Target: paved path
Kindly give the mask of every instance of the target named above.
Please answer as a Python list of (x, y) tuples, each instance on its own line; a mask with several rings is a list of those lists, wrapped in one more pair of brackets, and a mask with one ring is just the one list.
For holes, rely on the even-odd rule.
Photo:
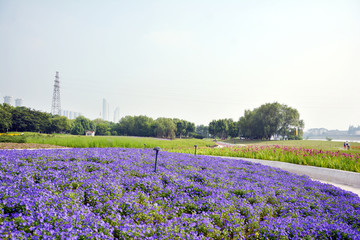
[(241, 146), (247, 146), (244, 144), (235, 144), (223, 142), (215, 142), (218, 146), (220, 148), (225, 147), (229, 147), (238, 146), (236, 147)]
[[(360, 173), (351, 172), (347, 171), (325, 168), (301, 165), (277, 161), (262, 160), (258, 159), (241, 158), (237, 158), (233, 157), (235, 159), (239, 159), (270, 166), (278, 168), (300, 175), (308, 175), (311, 179), (330, 184), (348, 191), (354, 192), (356, 194), (360, 196)], [(229, 158), (228, 156), (223, 158)]]

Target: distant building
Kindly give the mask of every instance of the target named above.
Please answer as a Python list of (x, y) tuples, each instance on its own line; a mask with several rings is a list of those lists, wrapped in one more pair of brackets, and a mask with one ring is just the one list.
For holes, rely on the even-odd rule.
[(80, 116), (82, 115), (82, 114), (78, 112), (74, 112), (73, 115), (74, 119), (75, 119)]
[(64, 116), (71, 120), (74, 119), (75, 119), (80, 116), (81, 116), (83, 115), (79, 112), (75, 112), (67, 110), (61, 110), (61, 116)]
[(349, 131), (335, 130), (330, 130), (325, 134), (333, 136), (339, 136), (346, 135), (348, 134), (347, 132)]
[(23, 101), (23, 99), (18, 98), (16, 99), (15, 100), (15, 105), (16, 107), (20, 107), (24, 106)]
[(5, 96), (4, 99), (4, 103), (8, 104), (9, 105), (13, 106), (13, 100), (12, 96)]
[(95, 136), (95, 131), (85, 131), (85, 135), (88, 136)]
[(109, 105), (105, 98), (103, 100), (102, 112), (102, 116), (103, 120), (108, 121), (109, 121)]
[(308, 135), (313, 135), (317, 136), (326, 134), (328, 131), (327, 129), (323, 128), (312, 128), (314, 129), (309, 129), (307, 132)]
[(69, 111), (67, 110), (62, 110), (62, 114), (61, 115), (66, 117), (69, 118)]
[(114, 112), (114, 123), (117, 123), (120, 119), (120, 111), (119, 107), (116, 107), (115, 111)]

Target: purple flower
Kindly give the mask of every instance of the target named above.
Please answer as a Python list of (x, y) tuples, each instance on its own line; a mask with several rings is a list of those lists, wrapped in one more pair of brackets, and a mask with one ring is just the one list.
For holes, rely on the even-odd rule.
[(1, 213), (0, 236), (10, 238), (52, 239), (56, 238), (67, 239), (89, 238), (98, 239), (215, 239), (283, 238), (302, 239), (306, 238), (360, 239), (360, 200), (358, 196), (330, 185), (313, 181), (307, 177), (295, 175), (282, 170), (238, 160), (176, 153), (161, 152), (159, 156), (161, 160), (157, 173), (153, 172), (154, 155), (152, 150), (146, 149), (95, 148), (88, 149), (44, 150), (22, 151), (0, 150), (0, 199)]

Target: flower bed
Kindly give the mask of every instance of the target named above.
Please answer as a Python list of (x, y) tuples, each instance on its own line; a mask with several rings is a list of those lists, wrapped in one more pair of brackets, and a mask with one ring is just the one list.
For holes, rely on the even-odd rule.
[(233, 239), (280, 239), (360, 239), (360, 198), (356, 195), (327, 184), (313, 181), (304, 176), (298, 176), (282, 170), (238, 160), (174, 153), (160, 152), (158, 171), (154, 174), (154, 151), (147, 149), (132, 149), (105, 148), (101, 149), (11, 150), (0, 150), (0, 204), (1, 208), (0, 229), (0, 238), (5, 239), (37, 238), (50, 239)]
[[(197, 154), (221, 156), (238, 157), (261, 159), (279, 161), (292, 163), (296, 164), (330, 168), (348, 171), (360, 172), (360, 153), (349, 151), (330, 151), (315, 149), (311, 149), (300, 147), (296, 147), (273, 145), (265, 145), (261, 146), (253, 145), (248, 145), (250, 146), (236, 147), (216, 148), (212, 149), (208, 148), (198, 148)], [(184, 149), (169, 149), (169, 151), (174, 151), (186, 153), (190, 153), (195, 152), (193, 148)]]

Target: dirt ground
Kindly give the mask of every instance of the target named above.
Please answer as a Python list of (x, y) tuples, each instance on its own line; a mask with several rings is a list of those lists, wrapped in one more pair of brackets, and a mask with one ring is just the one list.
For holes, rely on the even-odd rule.
[(0, 149), (41, 149), (58, 148), (65, 148), (62, 146), (58, 146), (46, 144), (25, 143), (6, 143), (0, 142)]

